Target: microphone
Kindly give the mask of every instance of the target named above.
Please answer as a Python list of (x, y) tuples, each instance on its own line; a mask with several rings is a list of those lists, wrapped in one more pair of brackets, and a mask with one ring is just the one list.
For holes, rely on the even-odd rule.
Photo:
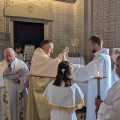
[(11, 63), (8, 63), (8, 67), (11, 68)]

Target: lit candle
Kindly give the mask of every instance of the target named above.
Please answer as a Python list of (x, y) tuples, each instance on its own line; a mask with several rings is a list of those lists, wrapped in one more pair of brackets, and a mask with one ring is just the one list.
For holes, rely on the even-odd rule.
[(100, 77), (100, 71), (97, 72), (97, 77)]

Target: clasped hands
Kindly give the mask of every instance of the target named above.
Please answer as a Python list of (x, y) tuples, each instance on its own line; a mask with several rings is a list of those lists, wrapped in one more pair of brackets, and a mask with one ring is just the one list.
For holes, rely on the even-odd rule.
[[(3, 73), (3, 76), (6, 72), (7, 73), (11, 72), (12, 69), (9, 67), (7, 67)], [(12, 79), (15, 83), (19, 83), (20, 81), (20, 79), (18, 78), (14, 78), (16, 79)]]

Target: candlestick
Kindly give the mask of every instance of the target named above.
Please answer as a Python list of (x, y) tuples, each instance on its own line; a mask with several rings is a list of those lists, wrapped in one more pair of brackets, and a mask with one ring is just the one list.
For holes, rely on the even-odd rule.
[[(100, 74), (98, 74), (99, 76), (96, 77), (92, 76), (90, 76), (94, 79), (97, 79), (97, 99), (101, 99), (100, 92), (100, 80), (104, 78), (108, 78), (103, 76), (102, 78), (100, 75)], [(99, 107), (97, 107), (95, 111), (98, 111), (99, 109)], [(96, 115), (96, 120), (97, 118), (97, 113)], [(99, 73), (99, 72), (98, 71), (98, 73)]]
[(100, 96), (100, 80), (108, 77), (103, 76), (102, 78), (99, 73), (99, 76), (90, 76), (91, 78), (96, 79), (97, 79), (97, 96)]
[[(94, 76), (91, 78), (96, 79), (97, 79), (97, 99), (100, 99), (101, 95), (100, 97), (100, 80), (107, 77), (103, 76), (103, 63), (102, 62), (100, 63), (95, 63), (94, 66)], [(96, 110), (100, 109), (98, 108), (100, 107), (96, 108)], [(96, 116), (97, 118), (97, 113)]]

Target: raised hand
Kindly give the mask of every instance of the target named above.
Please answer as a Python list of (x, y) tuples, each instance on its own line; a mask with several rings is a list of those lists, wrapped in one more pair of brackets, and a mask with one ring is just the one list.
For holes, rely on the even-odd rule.
[(68, 53), (69, 52), (69, 48), (67, 47), (65, 47), (62, 52), (64, 53), (64, 52)]

